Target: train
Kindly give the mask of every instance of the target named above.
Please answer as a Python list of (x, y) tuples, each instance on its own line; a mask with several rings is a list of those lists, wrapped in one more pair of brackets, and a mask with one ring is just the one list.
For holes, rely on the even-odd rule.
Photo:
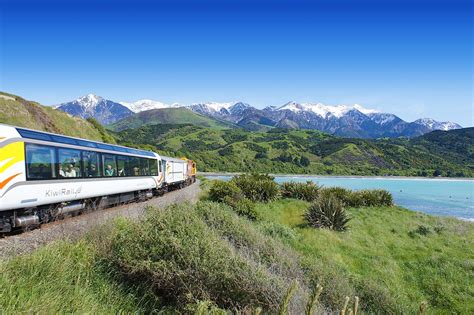
[(35, 130), (2, 124), (0, 124), (0, 234), (37, 227), (43, 224), (70, 215), (136, 201), (143, 201), (163, 194), (168, 191), (185, 187), (196, 181), (196, 163), (190, 159), (162, 156), (155, 152)]

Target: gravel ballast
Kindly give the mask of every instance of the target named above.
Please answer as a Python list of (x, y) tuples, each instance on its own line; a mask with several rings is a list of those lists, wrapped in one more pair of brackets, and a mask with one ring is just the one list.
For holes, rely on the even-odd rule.
[(177, 203), (189, 202), (193, 203), (197, 201), (200, 193), (199, 179), (194, 184), (182, 189), (170, 192), (160, 197), (155, 197), (145, 202), (132, 203), (88, 213), (43, 225), (39, 228), (16, 235), (11, 235), (0, 239), (0, 259), (4, 259), (12, 256), (31, 252), (41, 246), (57, 240), (75, 240), (82, 236), (93, 228), (106, 223), (112, 219), (119, 217), (125, 217), (137, 219), (144, 214), (145, 207), (149, 205), (151, 206), (162, 207)]

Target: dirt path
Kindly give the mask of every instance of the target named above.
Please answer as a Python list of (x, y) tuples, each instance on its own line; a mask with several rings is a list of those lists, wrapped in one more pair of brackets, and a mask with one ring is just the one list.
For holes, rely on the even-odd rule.
[(137, 218), (143, 215), (145, 206), (149, 205), (161, 207), (176, 203), (189, 202), (197, 202), (200, 193), (199, 180), (197, 182), (183, 189), (168, 193), (163, 196), (154, 198), (148, 201), (139, 203), (133, 203), (90, 213), (43, 225), (40, 229), (37, 229), (20, 234), (6, 237), (0, 239), (0, 260), (16, 255), (30, 252), (43, 245), (56, 240), (73, 240), (79, 238), (94, 227), (103, 224), (112, 219), (118, 217), (122, 217)]

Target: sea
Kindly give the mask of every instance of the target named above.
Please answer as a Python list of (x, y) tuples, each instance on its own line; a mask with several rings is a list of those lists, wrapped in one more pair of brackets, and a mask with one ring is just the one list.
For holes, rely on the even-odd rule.
[[(301, 182), (312, 181), (322, 186), (327, 187), (337, 186), (356, 190), (367, 189), (384, 189), (392, 193), (396, 204), (411, 210), (423, 212), (431, 215), (456, 217), (460, 219), (474, 222), (474, 180), (464, 179), (430, 179), (402, 177), (391, 178), (369, 177), (350, 177), (328, 176), (287, 175), (283, 176), (275, 176), (276, 182), (280, 183), (292, 181), (297, 182)], [(223, 175), (207, 175), (206, 177), (210, 179), (216, 179), (229, 180), (233, 176)]]

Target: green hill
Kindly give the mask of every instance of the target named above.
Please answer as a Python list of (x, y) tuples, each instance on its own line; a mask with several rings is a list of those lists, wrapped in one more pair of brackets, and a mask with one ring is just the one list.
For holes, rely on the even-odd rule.
[(186, 108), (165, 108), (163, 109), (155, 109), (141, 112), (121, 120), (108, 126), (109, 129), (119, 131), (131, 128), (137, 128), (144, 125), (157, 124), (188, 124), (215, 129), (226, 129), (233, 126), (229, 123), (224, 123), (196, 113)]
[(425, 147), (429, 151), (434, 154), (441, 155), (451, 161), (468, 166), (472, 169), (474, 169), (474, 127), (466, 128), (448, 131), (435, 131), (411, 140), (412, 145)]
[[(302, 130), (273, 129), (266, 132), (251, 132), (238, 129), (219, 130), (190, 125), (167, 125), (150, 125), (122, 131), (117, 134), (118, 141), (125, 144), (144, 146), (169, 155), (186, 156), (197, 161), (201, 171), (218, 171), (239, 172), (252, 171), (276, 173), (300, 173), (346, 175), (384, 175), (429, 176), (437, 175), (448, 176), (474, 176), (474, 169), (472, 165), (472, 149), (463, 147), (458, 150), (454, 147), (457, 142), (474, 143), (474, 128), (447, 133), (452, 145), (437, 143), (430, 134), (414, 139), (388, 139), (372, 140), (341, 138), (316, 131)], [(471, 151), (471, 156), (465, 153)]]
[(63, 112), (58, 111), (51, 107), (43, 106), (38, 103), (26, 100), (18, 96), (0, 92), (0, 123), (23, 127), (88, 139), (109, 142), (114, 142), (114, 139), (109, 136), (101, 126), (93, 121), (87, 121), (79, 118), (73, 117)]

